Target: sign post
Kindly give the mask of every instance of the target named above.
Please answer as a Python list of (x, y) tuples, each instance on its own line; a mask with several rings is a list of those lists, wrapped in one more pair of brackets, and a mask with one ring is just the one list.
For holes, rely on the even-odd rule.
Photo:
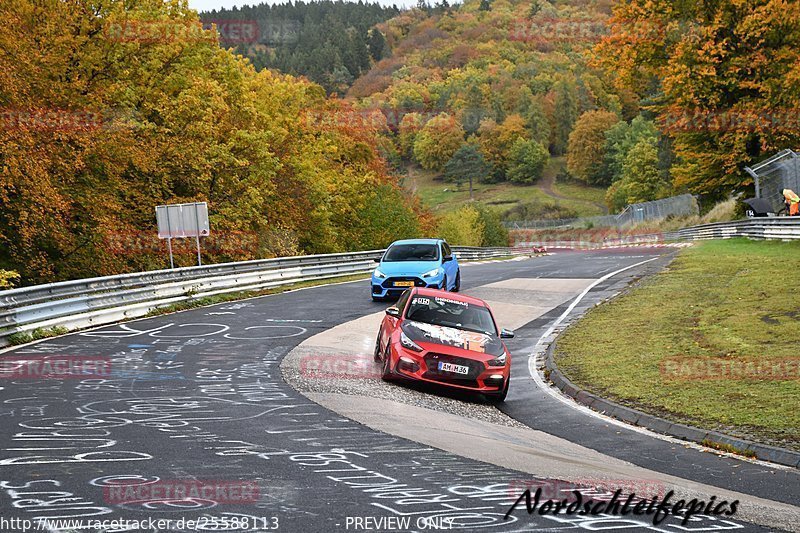
[(155, 210), (158, 227), (158, 238), (167, 240), (170, 259), (170, 268), (174, 268), (173, 256), (171, 242), (172, 238), (184, 238), (195, 237), (197, 248), (198, 267), (202, 265), (201, 258), (200, 237), (209, 235), (210, 231), (206, 201), (191, 203), (177, 204), (156, 206)]

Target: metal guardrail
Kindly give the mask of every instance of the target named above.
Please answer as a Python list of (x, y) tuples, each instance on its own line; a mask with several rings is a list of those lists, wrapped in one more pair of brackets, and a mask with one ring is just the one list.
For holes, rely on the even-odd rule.
[(545, 232), (541, 235), (528, 235), (528, 241), (517, 243), (521, 246), (538, 246), (550, 249), (564, 248), (569, 249), (597, 249), (613, 247), (644, 246), (669, 242), (740, 237), (755, 239), (800, 240), (800, 217), (776, 217), (772, 218), (757, 218), (726, 222), (712, 223), (690, 227), (675, 231), (662, 233), (640, 233), (620, 230), (607, 236), (601, 231), (574, 229), (565, 229), (550, 234)]
[(672, 232), (668, 232), (663, 235), (663, 240), (668, 241), (716, 239), (724, 239), (736, 237), (742, 237), (757, 239), (800, 240), (800, 217), (776, 217), (772, 218), (757, 218), (708, 224), (690, 227)]
[[(369, 273), (375, 266), (374, 260), (382, 255), (383, 249), (353, 253), (313, 255), (229, 263), (127, 274), (70, 281), (0, 291), (0, 346), (8, 344), (8, 339), (12, 334), (62, 326), (70, 330), (111, 323), (126, 319), (143, 316), (155, 309), (180, 302), (225, 293), (258, 290), (305, 281), (319, 280), (345, 275)], [(492, 258), (528, 252), (506, 248), (452, 247), (459, 259), (467, 261)]]

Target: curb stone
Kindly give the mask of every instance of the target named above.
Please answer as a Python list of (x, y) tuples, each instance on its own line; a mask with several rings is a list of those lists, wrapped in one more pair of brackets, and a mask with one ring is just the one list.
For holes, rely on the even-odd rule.
[(571, 382), (560, 370), (556, 364), (553, 355), (557, 344), (553, 340), (546, 349), (545, 367), (549, 372), (550, 381), (565, 394), (583, 405), (612, 417), (637, 426), (646, 428), (652, 431), (695, 443), (702, 444), (704, 440), (735, 447), (740, 450), (753, 452), (757, 459), (800, 469), (800, 452), (753, 442), (717, 432), (671, 422), (665, 419), (595, 396)]

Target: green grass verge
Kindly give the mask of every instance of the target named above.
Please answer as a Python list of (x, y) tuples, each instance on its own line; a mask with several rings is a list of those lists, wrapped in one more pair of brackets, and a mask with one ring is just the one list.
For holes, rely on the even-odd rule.
[(7, 338), (8, 346), (14, 346), (56, 336), (62, 335), (68, 332), (67, 328), (60, 326), (56, 326), (51, 328), (39, 328), (29, 331), (14, 333)]
[(556, 194), (570, 198), (568, 205), (580, 210), (580, 216), (591, 216), (600, 215), (604, 213), (600, 206), (605, 204), (605, 197), (606, 189), (584, 185), (576, 182), (560, 182), (556, 181), (553, 185), (552, 189)]
[[(566, 197), (562, 199), (550, 197), (538, 184), (522, 185), (507, 183), (484, 184), (473, 183), (473, 198), (501, 215), (516, 206), (533, 202), (543, 204), (560, 206), (573, 211), (581, 216), (590, 216), (602, 214), (602, 209), (596, 204), (603, 203), (605, 190), (571, 182), (553, 184), (553, 193)], [(436, 213), (442, 213), (459, 208), (469, 201), (469, 184), (463, 184), (460, 189), (453, 183), (444, 182), (438, 173), (414, 167), (406, 180), (406, 186), (415, 191), (425, 205)], [(563, 164), (563, 158), (552, 158), (545, 170), (545, 175), (554, 178)]]
[(701, 443), (702, 445), (728, 453), (745, 456), (751, 458), (757, 458), (757, 454), (753, 450), (745, 449), (744, 450), (736, 447), (729, 444), (716, 442), (708, 439), (704, 439)]
[(599, 395), (669, 419), (800, 451), (800, 299), (797, 294), (799, 242), (753, 241), (738, 239), (725, 241), (708, 241), (683, 250), (667, 271), (647, 279), (623, 295), (592, 310), (559, 338), (556, 360), (562, 371), (574, 382)]

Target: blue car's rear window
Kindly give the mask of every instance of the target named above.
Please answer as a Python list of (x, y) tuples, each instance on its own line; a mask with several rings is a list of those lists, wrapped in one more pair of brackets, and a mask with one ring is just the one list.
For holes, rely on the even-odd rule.
[(390, 247), (384, 256), (383, 262), (409, 261), (435, 261), (439, 259), (439, 247), (435, 244), (399, 244)]

